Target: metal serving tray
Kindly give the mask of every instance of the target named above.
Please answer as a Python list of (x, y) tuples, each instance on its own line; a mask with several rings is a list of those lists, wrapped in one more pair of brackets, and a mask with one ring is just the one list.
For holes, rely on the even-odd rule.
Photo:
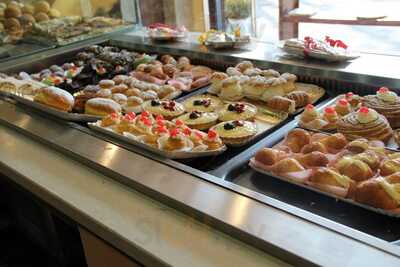
[(73, 113), (61, 111), (53, 108), (34, 101), (25, 97), (14, 94), (12, 94), (8, 96), (16, 101), (16, 102), (29, 106), (42, 112), (47, 113), (60, 119), (68, 121), (83, 122), (93, 122), (98, 120), (102, 118), (99, 116), (89, 115), (85, 114)]

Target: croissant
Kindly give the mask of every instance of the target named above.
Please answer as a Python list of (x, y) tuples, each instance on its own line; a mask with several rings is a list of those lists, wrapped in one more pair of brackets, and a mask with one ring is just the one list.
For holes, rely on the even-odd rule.
[(306, 154), (311, 153), (315, 151), (317, 151), (323, 153), (328, 153), (328, 151), (325, 145), (320, 142), (313, 142), (311, 143), (306, 145), (301, 149), (301, 153)]
[(296, 105), (294, 101), (285, 97), (279, 96), (274, 96), (270, 98), (266, 101), (267, 108), (268, 107), (272, 109), (284, 112), (292, 113), (295, 111)]
[(295, 159), (291, 158), (286, 158), (276, 163), (276, 164), (273, 169), (274, 172), (278, 174), (283, 174), (288, 173), (302, 171), (306, 169)]
[(400, 172), (400, 159), (390, 159), (383, 162), (380, 168), (380, 172), (382, 176), (387, 176), (397, 172)]
[(278, 160), (280, 151), (275, 149), (267, 148), (263, 148), (257, 152), (255, 156), (255, 160), (265, 165), (269, 166), (275, 164)]
[[(394, 189), (391, 180), (396, 178), (390, 178), (386, 179), (379, 177), (380, 178), (370, 179), (365, 181), (357, 185), (354, 192), (354, 199), (359, 202), (375, 207), (389, 210), (398, 208), (399, 201), (394, 195), (389, 193)], [(394, 193), (395, 195), (399, 191), (395, 191)]]
[(365, 151), (369, 148), (369, 144), (367, 139), (360, 138), (350, 142), (345, 148), (351, 152), (356, 153), (361, 153)]
[(372, 170), (376, 170), (378, 169), (381, 162), (380, 158), (376, 152), (368, 150), (362, 153), (360, 153), (352, 157), (354, 159), (360, 160), (367, 164)]
[(286, 95), (287, 98), (294, 101), (295, 103), (295, 108), (307, 106), (306, 105), (311, 103), (311, 99), (310, 95), (306, 92), (302, 91), (294, 91)]
[(311, 137), (310, 133), (308, 131), (301, 129), (295, 129), (288, 133), (288, 134), (285, 141), (287, 146), (291, 149), (292, 152), (296, 153), (300, 152), (302, 148), (306, 145), (310, 143)]
[(344, 148), (348, 143), (347, 139), (346, 138), (343, 134), (337, 133), (322, 139), (320, 142), (325, 145), (328, 149), (330, 148), (335, 150), (339, 150)]
[(296, 155), (295, 157), (301, 165), (307, 168), (318, 167), (323, 167), (328, 165), (329, 161), (328, 157), (323, 153), (317, 151), (313, 151), (313, 152), (303, 155), (305, 154)]
[(360, 160), (347, 157), (344, 157), (335, 164), (335, 168), (337, 169), (340, 174), (345, 175), (352, 179), (353, 180), (358, 182), (363, 181), (372, 177), (373, 173), (369, 165), (364, 162)]
[(326, 167), (322, 167), (315, 170), (311, 176), (310, 176), (308, 181), (309, 185), (338, 196), (344, 197), (348, 197), (352, 195), (355, 187), (355, 182), (348, 177), (344, 175), (342, 175), (335, 171)]

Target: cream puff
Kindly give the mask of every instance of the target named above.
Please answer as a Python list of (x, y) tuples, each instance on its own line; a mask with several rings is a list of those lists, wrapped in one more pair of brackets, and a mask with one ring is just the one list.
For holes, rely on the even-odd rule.
[(241, 85), (240, 84), (240, 78), (236, 76), (233, 76), (223, 80), (221, 88), (219, 95), (222, 99), (233, 101), (237, 101), (243, 98), (242, 89)]
[(216, 72), (212, 74), (211, 79), (211, 85), (209, 89), (208, 90), (209, 93), (215, 94), (219, 94), (221, 90), (222, 86), (222, 82), (229, 77), (228, 75), (222, 72)]

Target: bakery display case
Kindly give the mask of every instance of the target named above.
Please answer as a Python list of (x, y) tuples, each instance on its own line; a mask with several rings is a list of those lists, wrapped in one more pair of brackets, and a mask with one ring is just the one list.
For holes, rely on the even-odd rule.
[[(205, 183), (202, 199), (209, 194), (207, 183), (244, 197), (262, 206), (263, 211), (271, 209), (295, 216), (301, 220), (364, 244), (383, 252), (398, 260), (400, 253), (396, 245), (400, 241), (398, 201), (397, 153), (396, 108), (398, 97), (395, 92), (400, 86), (400, 74), (381, 75), (382, 70), (363, 69), (357, 60), (373, 60), (374, 55), (362, 56), (353, 63), (330, 64), (287, 60), (281, 57), (268, 45), (260, 44), (257, 51), (210, 51), (201, 46), (187, 43), (155, 43), (145, 38), (122, 34), (108, 40), (42, 53), (40, 58), (28, 58), (18, 61), (12, 66), (0, 66), (0, 123), (42, 143), (99, 171), (128, 186), (157, 198), (175, 208), (196, 217), (204, 217), (207, 224), (268, 252), (274, 245), (267, 235), (258, 236), (245, 230), (235, 219), (259, 226), (253, 219), (246, 217), (246, 207), (230, 204), (236, 217), (221, 221), (216, 214), (208, 214), (210, 204), (197, 205), (198, 183)], [(193, 176), (192, 182), (181, 181), (185, 186), (186, 203), (182, 202), (182, 192), (178, 190), (180, 177), (172, 177), (159, 183), (167, 183), (168, 190), (152, 183), (130, 168), (131, 164), (138, 166), (142, 161), (155, 166), (166, 166), (180, 174)], [(302, 259), (301, 249), (286, 251), (281, 241), (277, 254), (295, 256), (291, 263), (321, 263), (317, 256), (309, 255)], [(292, 236), (292, 242), (304, 242), (306, 238)], [(353, 120), (362, 126), (354, 126)], [(157, 175), (150, 170), (149, 175)]]
[(6, 61), (18, 57), (35, 53), (89, 39), (94, 38), (110, 33), (123, 31), (132, 28), (132, 24), (137, 22), (135, 18), (136, 10), (132, 5), (130, 10), (125, 8), (127, 13), (131, 14), (128, 18), (122, 15), (120, 1), (102, 1), (101, 3), (93, 1), (61, 1), (57, 0), (49, 1), (32, 0), (14, 1), (2, 0), (0, 4), (0, 61)]

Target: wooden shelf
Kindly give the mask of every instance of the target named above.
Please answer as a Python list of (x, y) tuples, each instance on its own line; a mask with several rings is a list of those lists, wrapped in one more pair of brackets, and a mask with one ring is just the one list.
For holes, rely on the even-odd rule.
[(353, 19), (328, 19), (312, 17), (292, 16), (285, 15), (282, 19), (284, 22), (299, 23), (305, 23), (328, 24), (333, 24), (350, 25), (373, 26), (400, 26), (400, 21), (390, 20), (385, 19), (375, 20), (360, 20), (355, 18)]

